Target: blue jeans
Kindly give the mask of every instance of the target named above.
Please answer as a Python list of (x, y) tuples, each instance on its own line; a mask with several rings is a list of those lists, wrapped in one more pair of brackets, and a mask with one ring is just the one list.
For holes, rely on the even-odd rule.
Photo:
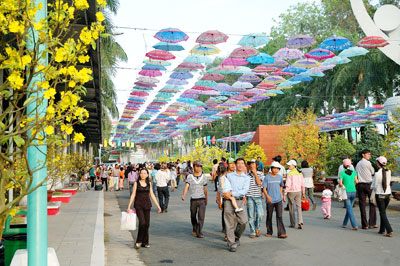
[(261, 222), (264, 215), (264, 211), (263, 207), (262, 198), (260, 197), (247, 197), (247, 205), (248, 219), (250, 230), (250, 235), (256, 235), (256, 231), (254, 230), (259, 230), (260, 228)]
[(132, 194), (132, 190), (135, 182), (133, 182), (129, 181), (129, 185), (130, 195)]
[(356, 192), (347, 192), (347, 200), (345, 200), (346, 212), (345, 219), (344, 217), (343, 225), (346, 226), (348, 222), (349, 218), (352, 226), (352, 227), (356, 227), (358, 226), (354, 215), (352, 206), (353, 206), (356, 196)]

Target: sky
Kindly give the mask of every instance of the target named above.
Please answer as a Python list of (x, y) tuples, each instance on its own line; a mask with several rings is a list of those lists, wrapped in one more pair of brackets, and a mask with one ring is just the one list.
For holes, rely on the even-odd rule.
[[(195, 44), (195, 40), (200, 33), (209, 30), (218, 30), (228, 35), (229, 39), (226, 43), (217, 45), (221, 50), (220, 56), (226, 56), (234, 49), (238, 47), (237, 43), (243, 35), (251, 33), (268, 33), (274, 24), (273, 19), (277, 19), (280, 14), (286, 11), (289, 7), (298, 3), (315, 2), (311, 0), (231, 0), (204, 0), (200, 1), (186, 0), (149, 0), (145, 1), (129, 0), (121, 0), (118, 14), (112, 18), (116, 27), (144, 28), (149, 30), (138, 30), (118, 28), (114, 31), (115, 37), (128, 55), (128, 63), (119, 63), (119, 67), (129, 69), (118, 69), (117, 74), (113, 79), (118, 96), (118, 108), (121, 115), (131, 90), (141, 68), (146, 52), (153, 50), (152, 46), (159, 41), (153, 37), (158, 30), (169, 27), (178, 28), (189, 35), (189, 41), (179, 43), (185, 47), (185, 51), (173, 52), (176, 57), (167, 69), (171, 71), (178, 64), (182, 62), (185, 57), (189, 55), (189, 51)], [(159, 85), (150, 96), (147, 103), (150, 103), (157, 91), (161, 89), (167, 80), (171, 72), (165, 72), (160, 80)], [(193, 83), (197, 80), (193, 78)], [(190, 83), (186, 88), (190, 88)]]

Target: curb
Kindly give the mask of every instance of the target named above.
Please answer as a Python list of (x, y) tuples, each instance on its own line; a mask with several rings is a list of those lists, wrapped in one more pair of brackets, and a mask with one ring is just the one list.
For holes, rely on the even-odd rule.
[(104, 266), (105, 262), (104, 249), (105, 249), (104, 244), (104, 218), (103, 220), (104, 214), (104, 194), (103, 190), (102, 190), (99, 195), (98, 206), (96, 222), (94, 234), (92, 252), (90, 265), (93, 266)]

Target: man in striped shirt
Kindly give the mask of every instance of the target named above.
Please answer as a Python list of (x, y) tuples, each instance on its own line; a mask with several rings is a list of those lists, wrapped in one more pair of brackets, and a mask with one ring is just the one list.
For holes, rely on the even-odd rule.
[(257, 172), (257, 167), (256, 160), (254, 159), (250, 161), (250, 172), (249, 170), (250, 186), (247, 195), (246, 194), (247, 202), (248, 219), (250, 230), (250, 238), (259, 237), (261, 234), (260, 229), (261, 223), (264, 213), (262, 199), (262, 194), (261, 189), (262, 179), (263, 175), (262, 172)]

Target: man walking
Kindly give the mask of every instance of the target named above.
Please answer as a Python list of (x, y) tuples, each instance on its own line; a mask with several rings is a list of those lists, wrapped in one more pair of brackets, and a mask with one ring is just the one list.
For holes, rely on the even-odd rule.
[(261, 162), (261, 157), (258, 157), (257, 160), (257, 171), (264, 173), (264, 166), (262, 160)]
[(96, 177), (95, 171), (95, 167), (94, 165), (90, 168), (89, 173), (89, 175), (91, 183), (91, 188), (93, 188), (95, 184), (95, 175)]
[[(235, 171), (227, 175), (227, 179), (230, 183), (232, 188), (232, 192), (224, 192), (223, 196), (226, 200), (224, 202), (224, 220), (226, 225), (227, 239), (227, 243), (231, 252), (236, 252), (237, 248), (240, 244), (239, 240), (246, 227), (246, 223), (248, 222), (247, 213), (243, 211), (241, 212), (236, 212), (229, 198), (231, 196), (235, 197), (237, 204), (239, 208), (243, 208), (246, 203), (246, 199), (245, 196), (249, 189), (250, 184), (250, 180), (249, 176), (245, 173), (246, 167), (244, 158), (240, 158), (235, 161), (236, 169)], [(235, 230), (234, 226), (234, 219), (235, 215), (237, 218), (237, 226)]]
[(191, 222), (193, 227), (192, 234), (197, 236), (199, 238), (204, 238), (204, 235), (202, 233), (202, 228), (204, 223), (207, 201), (207, 179), (202, 172), (202, 165), (200, 161), (194, 161), (193, 165), (194, 169), (194, 174), (189, 174), (186, 180), (186, 185), (184, 189), (182, 197), (182, 201), (184, 201), (186, 194), (190, 188), (191, 196), (190, 204)]
[(114, 186), (114, 190), (117, 191), (118, 191), (119, 180), (120, 174), (120, 168), (118, 164), (117, 165), (116, 163), (114, 168), (112, 168), (112, 175)]
[(247, 201), (247, 205), (248, 219), (250, 230), (250, 238), (258, 237), (261, 235), (260, 228), (261, 223), (264, 213), (262, 200), (261, 185), (262, 181), (260, 177), (262, 174), (262, 172), (257, 172), (256, 160), (250, 160), (250, 170), (249, 174), (250, 180), (250, 184), (248, 192), (246, 196)]
[[(372, 191), (371, 188), (372, 179), (372, 175), (374, 175), (375, 171), (370, 161), (371, 153), (369, 150), (366, 149), (361, 152), (363, 158), (357, 163), (356, 168), (357, 175), (359, 182), (357, 186), (357, 190), (359, 199), (359, 205), (361, 216), (362, 229), (376, 228), (378, 227), (376, 224), (376, 210), (375, 206), (372, 201), (371, 196)], [(369, 220), (367, 220), (366, 211), (366, 201), (367, 195), (369, 202)]]
[(161, 165), (161, 169), (155, 174), (155, 178), (157, 187), (157, 192), (159, 200), (159, 204), (162, 210), (162, 212), (168, 212), (168, 209), (167, 211), (169, 200), (169, 196), (168, 183), (171, 179), (169, 170), (167, 169), (167, 165), (164, 161)]

